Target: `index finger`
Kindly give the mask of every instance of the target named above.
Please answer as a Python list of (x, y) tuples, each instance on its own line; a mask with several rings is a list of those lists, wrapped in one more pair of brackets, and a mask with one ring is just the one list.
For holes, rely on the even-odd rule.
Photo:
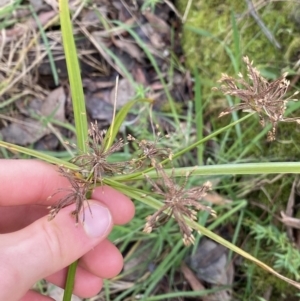
[(47, 205), (55, 203), (59, 198), (59, 196), (54, 196), (53, 200), (47, 201), (47, 198), (57, 191), (58, 188), (68, 188), (70, 184), (67, 179), (63, 177), (58, 173), (58, 169), (54, 166), (37, 160), (14, 160), (0, 159), (0, 206), (9, 206), (31, 204), (40, 204)]
[[(70, 182), (59, 174), (57, 167), (37, 160), (14, 160), (0, 159), (0, 206), (5, 206), (28, 205), (37, 204), (47, 206), (54, 204), (63, 196), (63, 192), (56, 194), (49, 200), (47, 198), (60, 189), (70, 188)], [(113, 219), (116, 224), (122, 224), (127, 222), (134, 216), (134, 206), (131, 200), (121, 193), (109, 187), (104, 187), (100, 190), (96, 188), (92, 196), (94, 200), (100, 201), (106, 205), (112, 213)]]

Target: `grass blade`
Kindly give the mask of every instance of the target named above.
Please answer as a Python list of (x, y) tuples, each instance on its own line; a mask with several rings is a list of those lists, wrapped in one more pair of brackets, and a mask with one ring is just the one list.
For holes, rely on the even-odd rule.
[(49, 155), (43, 153), (27, 148), (13, 144), (8, 143), (3, 141), (0, 141), (0, 147), (2, 147), (12, 152), (16, 152), (28, 155), (36, 158), (49, 163), (52, 164), (58, 165), (63, 165), (63, 166), (72, 170), (78, 170), (79, 168), (75, 165), (71, 163)]
[[(195, 117), (196, 129), (197, 141), (199, 141), (203, 139), (203, 101), (201, 91), (201, 82), (199, 72), (196, 68), (194, 71), (195, 81), (194, 94), (195, 92), (195, 101), (194, 99), (195, 105)], [(198, 165), (202, 165), (203, 163), (203, 153), (204, 147), (202, 144), (197, 147), (197, 159)]]
[(128, 112), (133, 105), (138, 101), (136, 100), (132, 100), (125, 104), (120, 110), (116, 116), (113, 123), (110, 126), (105, 136), (104, 140), (105, 150), (108, 150), (112, 145), (116, 136), (117, 135), (121, 125), (126, 117)]
[[(234, 122), (233, 122), (226, 126), (216, 131), (202, 139), (194, 143), (173, 155), (173, 159), (181, 156), (185, 153), (191, 150), (216, 136), (225, 131), (236, 125), (236, 124), (245, 120), (253, 115), (255, 113), (251, 113)], [(115, 180), (122, 181), (126, 181), (130, 179), (132, 179), (143, 178), (143, 174), (146, 174), (151, 177), (155, 173), (153, 167), (148, 168), (150, 169), (145, 170), (142, 172), (133, 173), (129, 175), (125, 175), (116, 177), (114, 177)], [(160, 163), (163, 164), (169, 161), (169, 159), (165, 159), (165, 160)], [(208, 168), (213, 166), (203, 166)], [(194, 168), (192, 167), (188, 167), (190, 170)], [(215, 165), (218, 166), (220, 165)]]
[(32, 6), (31, 4), (30, 6), (30, 10), (37, 24), (46, 49), (49, 60), (51, 70), (53, 77), (54, 82), (57, 87), (59, 83), (59, 79), (58, 74), (54, 60), (48, 39), (45, 33), (45, 31), (37, 15)]
[(121, 126), (127, 115), (129, 111), (133, 105), (140, 101), (150, 102), (150, 100), (146, 99), (135, 99), (126, 103), (119, 111), (114, 120), (114, 122), (109, 128), (105, 136), (104, 141), (105, 148), (106, 150), (110, 147), (111, 147), (114, 141), (114, 140), (118, 133)]
[(87, 147), (86, 143), (88, 139), (88, 131), (87, 118), (82, 82), (80, 68), (77, 53), (76, 47), (74, 39), (70, 17), (70, 13), (67, 0), (59, 0), (59, 11), (64, 51), (66, 59), (67, 68), (71, 91), (73, 108), (74, 114), (76, 131), (77, 137), (77, 145), (79, 149), (83, 152), (85, 152)]
[[(63, 44), (66, 60), (67, 68), (71, 91), (75, 123), (78, 148), (83, 152), (87, 152), (88, 130), (87, 117), (81, 75), (77, 52), (73, 34), (69, 8), (67, 0), (59, 0), (59, 12)], [(69, 266), (66, 284), (65, 287), (64, 301), (70, 301), (72, 294), (77, 264), (77, 260)]]
[[(182, 177), (182, 175), (192, 171), (193, 176), (224, 175), (245, 175), (272, 174), (300, 174), (300, 162), (269, 162), (261, 163), (257, 162), (255, 163), (242, 163), (224, 164), (204, 166), (185, 167), (179, 168), (174, 168), (174, 177)], [(151, 178), (154, 179), (158, 178), (157, 172), (154, 170), (149, 168), (148, 171), (144, 171), (143, 174), (139, 173), (132, 173), (134, 174), (116, 176), (112, 178), (115, 181), (121, 182), (144, 179), (144, 173)], [(164, 169), (167, 175), (171, 175), (173, 169)]]

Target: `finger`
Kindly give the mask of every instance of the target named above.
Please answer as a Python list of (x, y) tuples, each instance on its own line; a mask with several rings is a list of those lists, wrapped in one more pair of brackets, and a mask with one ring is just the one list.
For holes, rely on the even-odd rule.
[[(84, 277), (81, 272), (84, 271), (99, 278), (110, 278), (114, 277), (119, 274), (123, 267), (123, 258), (120, 252), (109, 240), (106, 239), (101, 242), (95, 247), (87, 253), (80, 258), (76, 272), (76, 278), (80, 284)], [(58, 286), (63, 287), (65, 282), (65, 277), (68, 269), (64, 269), (46, 278), (46, 280)], [(82, 296), (82, 291), (78, 285), (78, 291)]]
[[(29, 226), (23, 229), (13, 233), (1, 235), (0, 244), (1, 253), (0, 254), (0, 300), (17, 300), (38, 280), (46, 277), (67, 266), (85, 254), (98, 244), (107, 236), (111, 229), (113, 224), (111, 213), (109, 212), (108, 208), (96, 201), (91, 201), (90, 206), (94, 216), (86, 214), (84, 224), (76, 227), (71, 213), (75, 208), (74, 204), (62, 209), (55, 219), (50, 222), (44, 217), (38, 220)], [(18, 290), (13, 289), (16, 282), (19, 285)]]
[[(83, 268), (79, 266), (77, 266), (74, 284), (73, 294), (82, 298), (89, 298), (97, 295), (100, 291), (103, 285), (103, 280), (100, 278), (92, 274)], [(68, 269), (66, 268), (62, 270), (45, 278), (49, 282), (50, 282), (59, 287), (64, 288), (65, 286)]]
[(94, 248), (92, 249), (81, 258), (80, 257), (79, 265), (83, 268), (100, 278), (110, 278), (114, 277), (120, 273), (123, 267), (123, 258), (120, 252), (116, 246), (108, 240), (105, 240), (100, 243)]
[[(22, 205), (18, 206), (0, 207), (0, 232), (1, 234), (17, 231), (29, 225), (35, 221), (43, 216), (47, 215), (49, 211), (45, 206), (39, 205)], [(131, 200), (119, 192), (107, 186), (94, 189), (93, 198), (102, 202), (106, 204), (113, 216), (114, 224), (122, 224), (126, 223), (131, 220), (134, 215), (135, 211), (134, 205)], [(89, 210), (86, 210), (86, 214), (89, 214)]]
[[(56, 202), (63, 196), (59, 194), (54, 195), (54, 197), (47, 201), (48, 197), (57, 191), (58, 188), (68, 188), (70, 184), (67, 179), (61, 176), (57, 171), (55, 166), (34, 160), (0, 160), (0, 206), (7, 206), (31, 204), (41, 204), (47, 206)], [(100, 200), (107, 205), (111, 212), (115, 224), (122, 224), (128, 222), (134, 215), (135, 210), (132, 201), (121, 193), (107, 186), (95, 188), (92, 197), (97, 200)], [(29, 215), (27, 219), (32, 219)]]
[(50, 204), (55, 202), (62, 196), (54, 196), (52, 200), (47, 201), (48, 197), (57, 191), (58, 188), (66, 188), (70, 186), (70, 184), (67, 179), (61, 176), (58, 172), (56, 166), (35, 160), (2, 160), (0, 162), (0, 206), (9, 206), (27, 204)]
[(46, 206), (38, 205), (23, 205), (19, 206), (0, 207), (0, 234), (8, 233), (17, 231), (29, 225), (38, 219), (44, 216), (48, 215), (49, 211)]
[(113, 216), (115, 224), (124, 224), (129, 222), (133, 217), (135, 213), (135, 208), (131, 200), (118, 191), (108, 186), (102, 186), (94, 189), (92, 194), (92, 198), (100, 201), (106, 205), (110, 210)]
[[(30, 290), (18, 301), (55, 301), (55, 300), (49, 297), (42, 295), (39, 293), (35, 291)], [(9, 301), (11, 300), (16, 301), (12, 299), (7, 300), (5, 301)]]
[[(86, 298), (96, 295), (102, 289), (102, 278), (111, 278), (119, 274), (123, 266), (123, 259), (121, 254), (117, 248), (108, 240), (105, 240), (101, 242), (94, 248), (87, 253), (80, 259), (76, 272), (74, 290), (74, 294), (81, 297)], [(66, 268), (46, 278), (46, 280), (60, 287), (64, 288), (67, 272), (67, 268)]]

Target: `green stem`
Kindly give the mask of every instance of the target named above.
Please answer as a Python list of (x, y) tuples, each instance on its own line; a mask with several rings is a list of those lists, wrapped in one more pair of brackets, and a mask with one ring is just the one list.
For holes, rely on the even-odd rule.
[[(181, 156), (185, 153), (195, 148), (218, 135), (234, 126), (239, 123), (244, 121), (253, 115), (255, 114), (251, 113), (234, 122), (233, 122), (226, 126), (216, 131), (200, 140), (197, 141), (189, 146), (178, 152), (173, 155), (173, 159), (174, 159)], [(154, 167), (151, 167), (147, 169), (142, 171), (125, 175), (113, 177), (114, 180), (119, 181), (127, 181), (132, 179), (143, 178), (144, 174), (148, 174), (149, 172), (154, 170)], [(163, 164), (167, 163), (170, 159), (166, 159), (159, 163)]]
[[(87, 152), (88, 130), (87, 119), (85, 103), (79, 62), (75, 43), (70, 15), (68, 0), (59, 0), (59, 12), (63, 45), (65, 55), (68, 74), (70, 85), (74, 115), (78, 148), (83, 152)], [(70, 301), (72, 295), (77, 264), (77, 260), (69, 266), (63, 301)]]
[(72, 296), (74, 286), (74, 282), (75, 278), (76, 270), (78, 264), (78, 260), (74, 262), (68, 267), (68, 272), (66, 281), (64, 294), (63, 299), (63, 301), (70, 301)]
[[(183, 167), (172, 169), (164, 169), (167, 175), (172, 175), (175, 177), (181, 177), (187, 173), (192, 172), (192, 176), (217, 175), (234, 175), (269, 174), (300, 174), (300, 162), (266, 162), (264, 163), (241, 163), (225, 164), (202, 166)], [(110, 177), (110, 179), (117, 182), (135, 181), (145, 179), (145, 174), (149, 177), (153, 179), (158, 178), (157, 171), (149, 169), (142, 174), (138, 173), (133, 174)]]

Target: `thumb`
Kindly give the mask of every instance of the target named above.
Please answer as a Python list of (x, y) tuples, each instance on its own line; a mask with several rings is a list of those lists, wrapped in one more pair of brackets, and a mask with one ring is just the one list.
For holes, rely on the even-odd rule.
[[(63, 208), (55, 218), (49, 222), (46, 217), (41, 218), (25, 228), (16, 232), (8, 234), (4, 234), (0, 236), (0, 277), (1, 281), (0, 288), (0, 300), (16, 300), (26, 293), (27, 290), (38, 280), (54, 273), (72, 263), (90, 250), (106, 237), (109, 233), (113, 225), (113, 221), (109, 209), (102, 204), (96, 201), (90, 201), (89, 206), (92, 214), (90, 214), (89, 209), (85, 207), (84, 218), (84, 222), (76, 226), (75, 221), (71, 214), (74, 209), (74, 205)], [(18, 290), (15, 289), (17, 283)]]

